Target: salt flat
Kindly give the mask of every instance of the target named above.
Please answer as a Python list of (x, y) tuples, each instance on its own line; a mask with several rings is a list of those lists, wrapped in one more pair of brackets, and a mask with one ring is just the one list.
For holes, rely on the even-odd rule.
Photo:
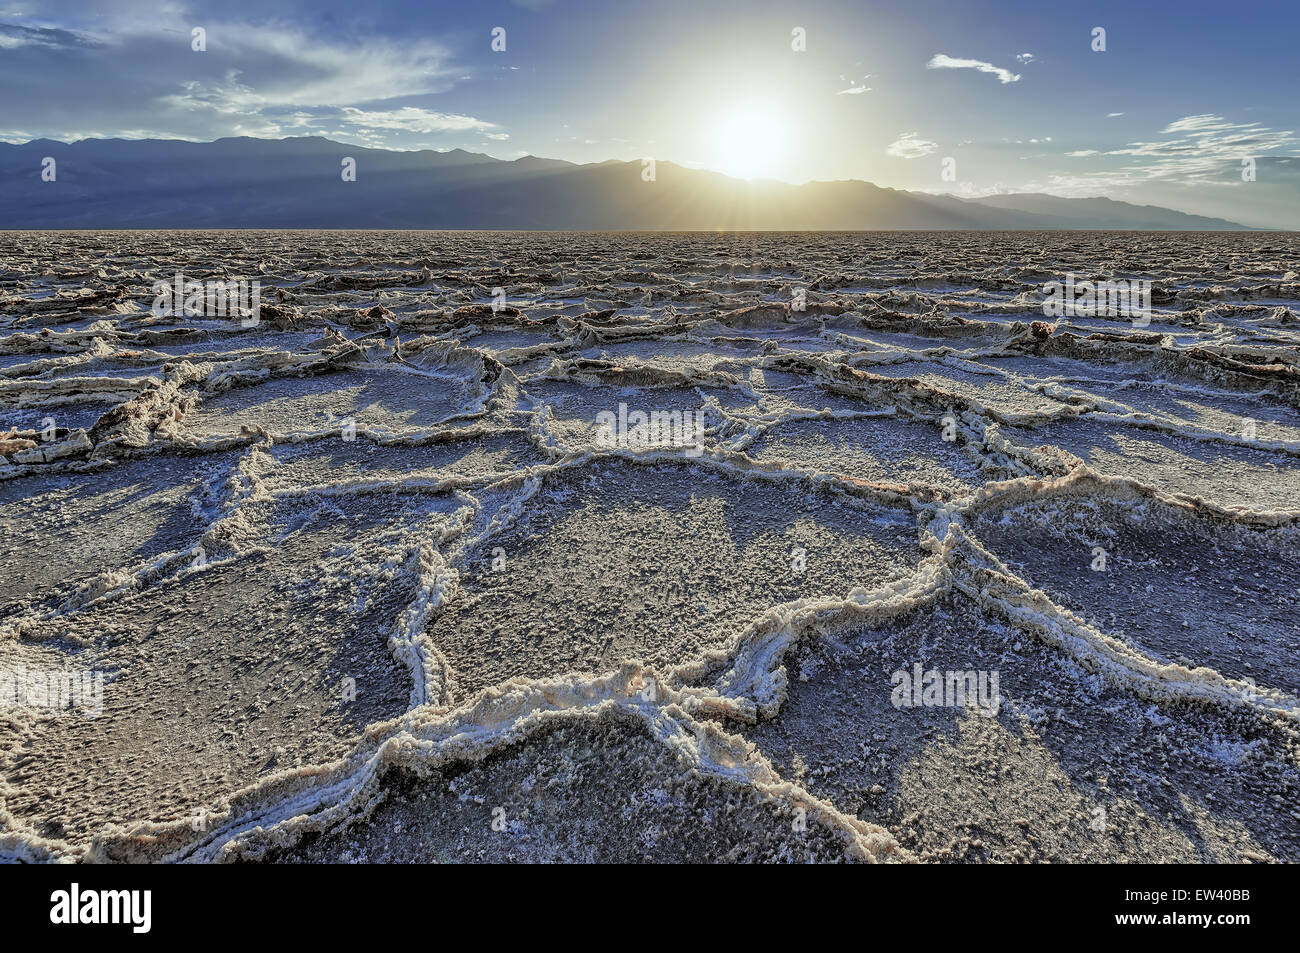
[[(1271, 233), (618, 233), (252, 232), (0, 232), (0, 858), (13, 860), (290, 861), (1299, 861), (1300, 851), (1300, 237)], [(1042, 286), (1070, 272), (1093, 280), (1150, 279), (1156, 313), (1045, 318)], [(155, 313), (153, 281), (258, 280), (259, 315)], [(919, 671), (997, 677), (997, 704), (899, 704), (898, 677)], [(100, 698), (40, 695), (63, 674), (102, 678)]]

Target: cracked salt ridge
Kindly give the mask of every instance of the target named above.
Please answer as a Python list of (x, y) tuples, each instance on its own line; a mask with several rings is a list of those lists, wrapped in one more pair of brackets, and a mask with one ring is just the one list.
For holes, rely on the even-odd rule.
[(378, 481), (394, 487), (420, 480), (432, 482), (449, 478), (464, 478), (476, 482), (493, 482), (492, 476), (503, 477), (527, 467), (543, 463), (545, 459), (528, 441), (522, 429), (512, 432), (487, 432), (468, 427), (456, 438), (433, 442), (420, 437), (404, 438), (412, 442), (375, 443), (362, 431), (354, 442), (340, 441), (334, 431), (294, 443), (277, 443), (270, 452), (278, 463), (264, 480), (270, 490), (319, 487), (322, 494)]
[[(988, 548), (1031, 584), (1047, 591), (1058, 604), (1082, 614), (1152, 657), (1193, 667), (1206, 666), (1235, 679), (1255, 678), (1260, 684), (1300, 697), (1300, 619), (1294, 610), (1300, 591), (1300, 575), (1292, 563), (1300, 544), (1300, 524), (1254, 528), (1201, 517), (1157, 502), (1066, 495), (980, 511), (971, 527)], [(1093, 569), (1097, 547), (1106, 552), (1104, 570)]]
[(251, 388), (238, 388), (208, 399), (185, 420), (185, 428), (197, 436), (238, 433), (242, 425), (258, 426), (275, 433), (316, 430), (343, 420), (353, 420), (358, 427), (371, 424), (394, 428), (426, 428), (467, 412), (472, 406), (472, 392), (458, 379), (440, 377), (421, 382), (426, 388), (416, 389), (404, 379), (393, 379), (392, 371), (380, 376), (359, 371), (336, 371), (325, 382), (311, 378), (282, 378)]
[[(505, 568), (494, 572), (489, 553), (478, 553), (460, 570), (463, 598), (450, 604), (428, 631), (450, 659), (462, 698), (509, 678), (572, 671), (602, 672), (634, 659), (663, 668), (726, 645), (769, 605), (844, 592), (855, 584), (880, 583), (916, 566), (916, 522), (909, 511), (880, 510), (810, 492), (789, 481), (762, 481), (688, 465), (649, 467), (594, 463), (553, 484), (550, 479), (524, 507), (515, 526), (490, 541), (505, 551)], [(803, 549), (812, 571), (795, 572), (789, 564), (796, 546)]]
[(178, 360), (194, 355), (207, 355), (215, 352), (228, 354), (246, 351), (250, 357), (259, 352), (270, 350), (292, 351), (309, 349), (312, 343), (320, 337), (318, 333), (267, 332), (263, 330), (223, 336), (205, 335), (196, 340), (182, 343), (169, 344), (163, 343), (150, 345), (150, 349)]
[[(1158, 703), (1131, 696), (1054, 648), (1036, 641), (959, 593), (894, 619), (802, 644), (790, 660), (790, 696), (779, 718), (763, 722), (746, 732), (782, 774), (861, 819), (884, 827), (922, 860), (954, 862), (1243, 862), (1300, 858), (1300, 824), (1286, 812), (1299, 782), (1293, 733), (1232, 712)], [(893, 707), (893, 672), (912, 673), (917, 662), (925, 669), (998, 672), (1001, 703), (996, 717), (984, 717), (976, 708)]]
[(810, 472), (829, 472), (872, 482), (897, 481), (919, 492), (932, 491), (946, 498), (967, 495), (984, 482), (978, 463), (951, 443), (942, 442), (938, 426), (886, 418), (852, 418), (838, 417), (781, 422), (764, 431), (746, 450), (758, 462), (780, 461), (789, 467)]
[(627, 404), (629, 411), (670, 413), (677, 411), (703, 414), (705, 431), (703, 445), (710, 448), (726, 433), (738, 429), (736, 418), (754, 404), (744, 393), (715, 387), (661, 387), (648, 394), (634, 386), (604, 387), (583, 382), (530, 378), (523, 381), (527, 396), (539, 413), (545, 413), (544, 427), (548, 438), (573, 451), (592, 446), (600, 429), (597, 415), (607, 412), (617, 415), (620, 403)]
[[(1207, 432), (1240, 439), (1245, 419), (1255, 422), (1256, 442), (1263, 441), (1273, 445), (1300, 446), (1300, 411), (1266, 390), (1249, 393), (1234, 392), (1204, 384), (1180, 383), (1154, 379), (1148, 373), (1131, 377), (1118, 372), (1107, 374), (1095, 369), (1091, 376), (1080, 376), (1090, 369), (1080, 361), (1009, 358), (979, 358), (995, 367), (1007, 369), (1032, 388), (1069, 403), (1082, 406), (1100, 418), (1128, 417), (1158, 425), (1160, 421), (1182, 435)], [(1031, 372), (1047, 370), (1067, 372), (1053, 378)]]
[(667, 365), (674, 360), (689, 360), (695, 358), (703, 358), (710, 364), (718, 359), (722, 348), (713, 341), (702, 342), (689, 340), (681, 341), (651, 342), (636, 341), (632, 342), (601, 343), (584, 352), (580, 356), (611, 361), (632, 360)]
[(881, 376), (914, 378), (930, 385), (971, 399), (1009, 419), (1055, 416), (1064, 411), (1065, 407), (1061, 402), (1035, 392), (1018, 379), (995, 370), (985, 373), (983, 368), (971, 365), (971, 370), (964, 369), (954, 357), (952, 367), (946, 360), (940, 363), (911, 361), (883, 364), (862, 364), (862, 369)]
[[(245, 503), (241, 520), (249, 530), (243, 552), (200, 568), (189, 566), (147, 589), (26, 627), (22, 644), (52, 640), (82, 646), (74, 664), (116, 673), (105, 689), (105, 713), (96, 719), (58, 718), (42, 726), (25, 746), (16, 789), (6, 793), (6, 810), (36, 830), (82, 845), (107, 824), (191, 814), (272, 769), (327, 761), (349, 750), (367, 724), (399, 713), (407, 708), (410, 679), (385, 644), (384, 631), (410, 596), (410, 581), (400, 569), (415, 526), (449, 509), (448, 501), (372, 500), (345, 512), (320, 503)], [(342, 705), (339, 681), (346, 675), (360, 684), (356, 705)], [(81, 792), (71, 804), (36, 795), (50, 788)]]
[(1051, 446), (1067, 452), (1098, 473), (1133, 479), (1153, 487), (1169, 497), (1194, 497), (1226, 507), (1261, 512), (1300, 512), (1300, 455), (1236, 440), (1199, 438), (1181, 432), (1176, 424), (1167, 424), (1160, 430), (1135, 427), (1128, 421), (1112, 421), (1083, 416), (1033, 429), (1014, 426), (1002, 427), (1002, 434), (1018, 447)]
[(566, 343), (564, 338), (550, 330), (544, 329), (535, 331), (521, 330), (511, 330), (505, 331), (490, 329), (475, 333), (456, 332), (465, 346), (482, 349), (492, 354), (499, 359), (513, 351), (550, 345), (560, 346)]
[[(92, 477), (67, 475), (34, 475), (0, 483), (0, 624), (23, 608), (56, 606), (74, 588), (98, 575), (136, 564), (148, 564), (166, 553), (185, 548), (201, 526), (202, 490), (213, 476), (228, 469), (234, 457), (217, 455), (199, 459), (168, 455), (126, 462)], [(60, 578), (55, 586), (49, 582), (51, 553), (58, 554)], [(106, 535), (98, 530), (104, 520), (112, 520), (116, 531)]]
[[(774, 773), (772, 767), (748, 752), (742, 736), (712, 730), (696, 716), (713, 710), (746, 722), (757, 713), (778, 716), (785, 696), (784, 652), (808, 639), (861, 616), (886, 616), (911, 606), (921, 606), (949, 586), (980, 600), (983, 611), (1003, 614), (1044, 643), (1062, 649), (1134, 697), (1170, 701), (1196, 701), (1238, 712), (1246, 719), (1295, 718), (1295, 700), (1267, 687), (1245, 693), (1242, 682), (1159, 658), (1154, 659), (1061, 610), (1012, 577), (961, 528), (961, 509), (948, 505), (920, 511), (923, 527), (931, 515), (936, 536), (922, 532), (922, 541), (931, 552), (946, 554), (938, 563), (933, 556), (920, 569), (870, 596), (857, 590), (848, 597), (806, 599), (771, 610), (746, 631), (732, 648), (717, 650), (700, 662), (680, 664), (659, 675), (665, 687), (659, 705), (645, 705), (640, 696), (649, 673), (632, 663), (625, 664), (611, 681), (605, 676), (575, 680), (540, 679), (506, 688), (499, 698), (512, 700), (504, 709), (496, 708), (489, 688), (473, 721), (483, 724), (479, 745), (458, 749), (452, 742), (457, 736), (416, 744), (419, 754), (402, 758), (385, 743), (380, 763), (418, 774), (436, 765), (497, 750), (532, 717), (527, 712), (553, 711), (557, 717), (606, 720), (612, 709), (651, 725), (654, 736), (680, 753), (686, 764), (786, 805), (807, 804), (814, 827), (835, 833), (850, 856), (883, 859), (909, 856), (888, 833), (841, 812)], [(495, 377), (470, 415), (488, 423), (513, 421), (547, 458), (567, 460), (555, 469), (538, 468), (512, 476), (469, 467), (470, 472), (441, 472), (413, 476), (392, 471), (377, 479), (348, 475), (331, 487), (329, 480), (313, 481), (313, 489), (295, 490), (292, 476), (285, 484), (275, 484), (267, 464), (276, 445), (252, 434), (195, 442), (174, 425), (195, 407), (186, 403), (176, 383), (155, 390), (151, 396), (134, 401), (132, 410), (95, 429), (100, 466), (110, 463), (110, 454), (140, 454), (169, 442), (206, 452), (227, 446), (254, 443), (231, 483), (229, 502), (204, 537), (218, 545), (219, 557), (212, 568), (224, 570), (232, 559), (220, 548), (234, 546), (233, 553), (251, 544), (247, 517), (272, 485), (271, 500), (321, 500), (322, 506), (341, 501), (364, 501), (392, 489), (422, 497), (454, 492), (460, 496), (462, 518), (430, 533), (435, 545), (421, 545), (410, 551), (400, 579), (415, 581), (415, 595), (397, 617), (389, 654), (415, 678), (409, 704), (418, 704), (425, 698), (443, 702), (455, 689), (455, 673), (421, 630), (442, 605), (457, 606), (454, 570), (457, 555), (482, 550), (495, 534), (507, 534), (545, 482), (573, 478), (583, 467), (605, 465), (578, 444), (561, 447), (548, 432), (548, 408), (539, 409), (527, 399), (527, 381), (487, 369)], [(290, 768), (235, 798), (250, 814), (245, 818), (216, 804), (217, 833), (191, 848), (193, 833), (184, 822), (162, 826), (163, 840), (151, 844), (121, 833), (107, 833), (94, 849), (99, 856), (132, 856), (142, 849), (155, 856), (191, 857), (228, 857), (259, 854), (272, 842), (290, 842), (302, 832), (338, 825), (357, 818), (348, 811), (362, 809), (383, 788), (370, 768), (376, 763), (366, 752), (374, 750), (370, 741), (362, 741), (347, 761), (354, 767), (325, 773), (324, 791), (301, 789), (303, 778), (320, 774)], [(852, 394), (864, 409), (854, 420), (870, 420), (872, 414), (895, 411), (904, 418), (931, 421), (950, 397), (959, 418), (963, 445), (976, 449), (987, 461), (1012, 473), (1060, 474), (1073, 465), (1067, 457), (1054, 457), (1006, 445), (987, 415), (994, 409), (960, 396), (960, 386), (932, 391), (907, 380), (888, 386), (832, 369), (839, 356), (806, 354), (791, 365), (817, 383)], [(704, 295), (714, 310), (702, 306), (697, 314), (679, 314), (676, 321), (714, 329), (708, 336), (752, 336), (763, 345), (762, 354), (791, 339), (792, 328), (779, 309), (748, 310), (736, 321), (724, 314), (715, 320), (716, 308), (735, 308), (749, 303), (744, 296)], [(725, 445), (710, 452), (717, 456), (694, 465), (729, 474), (727, 479), (794, 480), (793, 486), (806, 484), (858, 496), (894, 507), (907, 500), (892, 488), (869, 489), (832, 477), (812, 477), (793, 471), (763, 474)], [(750, 383), (740, 386), (761, 399), (759, 415), (728, 415), (727, 442), (738, 449), (763, 426), (793, 424), (810, 408), (788, 404), (773, 414), (775, 393)], [(935, 327), (933, 318), (910, 315), (882, 316), (878, 303), (895, 301), (920, 313), (932, 310), (924, 295), (879, 296), (862, 303), (864, 326), (881, 330), (894, 320), (917, 331)], [(259, 386), (256, 375), (276, 372), (276, 367), (312, 366), (305, 354), (281, 365), (247, 357), (209, 379), (219, 382), (225, 378)], [(68, 846), (5, 822), (14, 835), (6, 835), (7, 850), (39, 860), (49, 850), (66, 853)], [(1259, 379), (1259, 374), (1240, 362), (1194, 363), (1185, 358), (1171, 369), (1233, 380)], [(412, 738), (439, 736), (443, 718), (455, 719), (445, 708), (422, 708), (403, 718), (402, 738), (414, 724)], [(435, 436), (438, 428), (388, 428), (373, 425), (360, 431), (365, 440), (418, 444)], [(302, 823), (270, 824), (270, 833), (247, 826), (250, 818), (269, 821), (287, 817), (275, 803), (286, 787), (298, 789), (289, 801), (310, 808)], [(621, 331), (600, 324), (572, 328), (569, 346), (575, 354), (605, 339), (617, 340)], [(969, 344), (980, 328), (942, 323), (944, 330), (913, 351), (963, 340)], [(447, 353), (430, 351), (427, 344), (407, 341), (400, 355), (426, 365), (429, 354), (441, 365)], [(164, 559), (156, 569), (137, 576), (145, 587), (166, 585), (177, 565)], [(843, 304), (813, 320), (841, 329), (851, 327), (855, 317), (843, 314)], [(277, 438), (307, 443), (328, 437), (329, 429), (275, 434)], [(662, 369), (641, 372), (652, 388), (643, 393), (652, 399), (670, 377)], [(1088, 356), (1114, 361), (1125, 349), (1116, 345), (1090, 346)], [(85, 605), (93, 611), (103, 611), (120, 601), (124, 594), (111, 592)], [(1215, 743), (1207, 748), (1228, 755), (1246, 750), (1241, 744)], [(601, 245), (590, 252), (605, 261), (612, 254), (609, 237), (601, 236)], [(415, 318), (422, 330), (436, 330), (428, 311)], [(355, 301), (360, 296), (316, 295), (319, 301)], [(670, 239), (689, 244), (727, 240), (695, 237)], [(598, 372), (589, 382), (597, 386), (609, 383), (607, 370)], [(386, 736), (393, 730), (376, 723), (371, 738)], [(891, 235), (894, 250), (915, 239)], [(64, 460), (51, 466), (64, 469), (87, 465)], [(22, 641), (12, 644), (27, 651), (38, 649), (38, 644)], [(678, 380), (701, 382), (697, 368)], [(773, 358), (756, 353), (754, 361), (768, 367)], [(1230, 522), (1248, 517), (1214, 510)], [(778, 247), (789, 250), (790, 236), (782, 236)], [(182, 373), (175, 383), (202, 379)], [(1013, 493), (1034, 483), (1008, 484)], [(1066, 482), (1089, 477), (1084, 468)], [(538, 695), (530, 693), (540, 684), (551, 686)], [(223, 237), (204, 236), (207, 242), (221, 244)], [(638, 465), (654, 465), (654, 453)], [(926, 341), (926, 334), (912, 334), (913, 341)], [(1255, 347), (1252, 354), (1267, 353), (1267, 347)], [(1172, 257), (1180, 260), (1186, 257), (1180, 249)], [(856, 236), (855, 241), (869, 243), (873, 239)], [(621, 236), (613, 240), (616, 245), (629, 241)], [(494, 236), (494, 242), (516, 240)], [(676, 718), (676, 728), (663, 720)], [(660, 465), (680, 466), (665, 459)], [(434, 550), (446, 547), (446, 557)], [(392, 236), (385, 236), (385, 252)], [(427, 710), (433, 722), (421, 716)], [(380, 294), (381, 302), (394, 299)]]
[[(274, 862), (345, 863), (390, 862), (659, 862), (840, 862), (845, 847), (833, 832), (813, 823), (804, 833), (795, 832), (796, 813), (786, 801), (699, 774), (642, 726), (631, 721), (582, 721), (548, 725), (525, 743), (501, 747), (482, 760), (418, 773), (392, 772), (383, 779), (385, 795), (365, 823), (304, 840), (302, 844), (275, 850), (266, 858)], [(502, 830), (485, 837), (498, 807)], [(708, 823), (682, 823), (683, 817), (708, 818)]]

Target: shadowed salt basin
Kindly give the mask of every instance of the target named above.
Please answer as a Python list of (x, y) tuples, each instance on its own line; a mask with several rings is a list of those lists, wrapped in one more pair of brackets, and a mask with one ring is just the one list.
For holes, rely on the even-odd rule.
[[(891, 862), (1300, 861), (1300, 238), (1276, 234), (1022, 234), (70, 233), (0, 234), (0, 859), (27, 861), (886, 861)], [(1043, 317), (1041, 284), (1069, 273), (1152, 280), (1158, 313), (1150, 324), (1102, 314), (1053, 323)], [(177, 273), (262, 282), (260, 319), (150, 313), (152, 280)], [(1196, 280), (1229, 260), (1243, 277)]]

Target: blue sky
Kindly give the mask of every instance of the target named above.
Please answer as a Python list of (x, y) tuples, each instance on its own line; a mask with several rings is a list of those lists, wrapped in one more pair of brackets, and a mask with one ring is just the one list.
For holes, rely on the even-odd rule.
[[(81, 3), (0, 1), (0, 140), (118, 138), (326, 135), (345, 142), (399, 149), (460, 147), (510, 159), (528, 153), (583, 162), (648, 157), (786, 181), (862, 178), (884, 186), (976, 196), (1011, 190), (1106, 196), (1275, 227), (1300, 228), (1300, 3), (1143, 2), (797, 2), (522, 0), (515, 2), (309, 2)], [(1106, 30), (1106, 51), (1092, 50), (1094, 26)], [(1255, 160), (1255, 182), (1242, 181), (1242, 158)], [(191, 49), (195, 27), (206, 30), (206, 51)], [(495, 27), (505, 29), (505, 51), (491, 49)], [(791, 48), (795, 28), (805, 31), (805, 50)]]

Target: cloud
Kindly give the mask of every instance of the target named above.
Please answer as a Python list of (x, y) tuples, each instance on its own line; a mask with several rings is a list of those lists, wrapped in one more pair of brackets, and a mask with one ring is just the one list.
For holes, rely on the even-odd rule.
[(213, 65), (230, 64), (221, 76), (184, 83), (183, 97), (241, 110), (258, 109), (267, 106), (356, 104), (442, 90), (449, 86), (443, 65), (448, 53), (435, 45), (423, 45), (419, 50), (385, 40), (327, 43), (293, 30), (226, 28), (216, 24), (208, 29), (209, 52), (203, 55), (214, 58)]
[(1154, 161), (1143, 167), (1150, 177), (1182, 177), (1188, 179), (1216, 177), (1227, 162), (1295, 148), (1300, 142), (1290, 130), (1274, 130), (1257, 123), (1234, 123), (1214, 114), (1199, 114), (1178, 119), (1166, 126), (1160, 134), (1175, 137), (1159, 141), (1130, 142), (1123, 148), (1108, 151), (1106, 155), (1135, 157)]
[(64, 140), (101, 136), (127, 137), (127, 130), (140, 130), (152, 137), (203, 140), (235, 135), (267, 137), (352, 132), (359, 138), (364, 128), (388, 132), (378, 142), (398, 148), (411, 145), (415, 136), (432, 132), (451, 135), (502, 130), (487, 120), (432, 110), (421, 99), (453, 88), (465, 71), (453, 63), (449, 49), (427, 37), (385, 37), (366, 33), (325, 36), (279, 20), (250, 25), (218, 20), (205, 21), (207, 51), (192, 51), (189, 33), (125, 3), (96, 20), (93, 32), (23, 27), (0, 21), (0, 87), (17, 88), (40, 78), (31, 95), (6, 101), (6, 128)]
[(926, 65), (926, 69), (974, 69), (981, 72), (997, 75), (1002, 84), (1006, 84), (1019, 81), (1021, 76), (989, 63), (976, 60), (951, 57), (945, 54), (940, 53), (934, 55)]
[(859, 81), (857, 78), (851, 79), (846, 75), (841, 74), (838, 78), (842, 83), (846, 83), (847, 87), (837, 91), (836, 95), (859, 95), (868, 91), (872, 91), (872, 87), (866, 86), (866, 81), (872, 78), (872, 74), (864, 74)]
[(0, 23), (0, 49), (10, 50), (28, 46), (71, 49), (82, 48), (96, 48), (103, 44), (87, 36), (63, 29), (31, 28), (9, 23)]
[(1097, 171), (1077, 176), (1061, 176), (1051, 184), (1060, 189), (1099, 191), (1130, 188), (1157, 184), (1234, 186), (1240, 184), (1241, 159), (1254, 158), (1261, 162), (1286, 159), (1279, 152), (1296, 149), (1300, 144), (1293, 131), (1271, 129), (1256, 123), (1235, 123), (1215, 114), (1199, 114), (1180, 118), (1168, 124), (1161, 132), (1167, 139), (1132, 142), (1123, 147), (1102, 152), (1090, 149), (1065, 154), (1074, 157), (1123, 157), (1129, 161), (1117, 165), (1111, 162)]
[(1015, 56), (1015, 59), (1022, 64), (1026, 64), (1036, 62), (1036, 59), (1032, 53), (1020, 53)]
[(1248, 128), (1259, 124), (1236, 125), (1228, 122), (1222, 117), (1211, 114), (1201, 114), (1182, 118), (1171, 123), (1163, 129), (1161, 133), (1168, 134), (1183, 132), (1215, 132), (1233, 129)]
[(886, 149), (887, 153), (893, 156), (908, 159), (919, 158), (934, 153), (938, 147), (937, 143), (921, 139), (913, 132), (899, 134), (899, 138)]
[(1106, 115), (1106, 118), (1115, 118), (1120, 117), (1126, 114), (1123, 112), (1111, 112)]
[[(493, 130), (497, 128), (495, 124), (464, 115), (443, 113), (414, 107), (405, 107), (389, 110), (367, 110), (354, 107), (343, 107), (339, 112), (342, 121), (365, 127), (404, 130), (417, 133), (476, 131)], [(487, 133), (489, 138), (509, 138), (505, 133)]]

